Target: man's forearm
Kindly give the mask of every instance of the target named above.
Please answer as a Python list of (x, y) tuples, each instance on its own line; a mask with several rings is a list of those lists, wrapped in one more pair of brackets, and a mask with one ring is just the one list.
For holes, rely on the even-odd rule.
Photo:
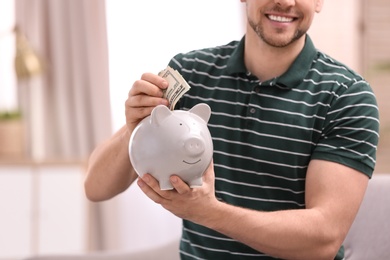
[(88, 162), (87, 177), (85, 181), (85, 191), (88, 198), (93, 201), (100, 201), (109, 199), (127, 189), (132, 182), (136, 179), (137, 175), (134, 171), (131, 165), (128, 154), (128, 144), (130, 135), (125, 125), (108, 140), (103, 143), (96, 148), (91, 155)]
[(328, 226), (324, 216), (318, 211), (314, 209), (291, 210), (268, 212), (263, 212), (246, 209), (226, 204), (222, 202), (218, 202), (218, 206), (213, 206), (213, 210), (209, 211), (210, 215), (199, 223), (241, 242), (253, 248), (266, 254), (285, 259), (333, 259), (342, 241), (337, 241), (334, 227)]

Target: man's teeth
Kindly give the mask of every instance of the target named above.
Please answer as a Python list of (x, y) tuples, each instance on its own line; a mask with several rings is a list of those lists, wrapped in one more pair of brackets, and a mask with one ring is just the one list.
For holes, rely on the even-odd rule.
[(269, 19), (273, 21), (282, 22), (292, 22), (293, 20), (293, 18), (285, 17), (281, 16), (269, 15)]

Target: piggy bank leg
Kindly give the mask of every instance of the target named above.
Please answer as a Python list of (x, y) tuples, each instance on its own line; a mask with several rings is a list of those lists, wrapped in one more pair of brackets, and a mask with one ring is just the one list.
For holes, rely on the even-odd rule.
[(169, 179), (167, 180), (159, 180), (159, 185), (161, 190), (172, 190), (173, 188), (172, 184), (170, 183)]
[(203, 182), (202, 183), (202, 178), (200, 178), (192, 180), (188, 183), (191, 188), (202, 186)]

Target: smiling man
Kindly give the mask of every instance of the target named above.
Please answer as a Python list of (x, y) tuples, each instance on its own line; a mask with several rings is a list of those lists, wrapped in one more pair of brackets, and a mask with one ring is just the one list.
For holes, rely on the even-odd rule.
[[(313, 20), (315, 12), (320, 12), (322, 5), (322, 1), (310, 1), (310, 3), (302, 3), (302, 1), (282, 1), (286, 2), (270, 6), (266, 1), (261, 1), (260, 6), (258, 2), (248, 1), (247, 8), (248, 23), (253, 31), (256, 32), (257, 36), (266, 44), (275, 47), (285, 47), (296, 41), (301, 41), (302, 45), (305, 39), (301, 37), (306, 34)], [(295, 5), (300, 8), (285, 8), (284, 6), (294, 7)]]
[[(183, 232), (179, 251), (182, 259), (343, 259), (342, 243), (357, 213), (368, 182), (374, 170), (379, 124), (376, 99), (368, 83), (358, 74), (315, 48), (307, 32), (316, 13), (321, 11), (323, 0), (241, 0), (246, 6), (248, 20), (246, 34), (241, 40), (216, 47), (178, 54), (168, 64), (181, 73), (191, 87), (177, 105), (176, 109), (189, 109), (202, 101), (211, 107), (212, 114), (208, 124), (213, 140), (214, 150), (213, 161), (205, 172), (202, 187), (191, 188), (173, 173), (170, 180), (175, 190), (161, 191), (157, 181), (148, 174), (137, 180), (137, 184), (148, 197), (183, 220)], [(109, 199), (128, 188), (138, 178), (128, 158), (127, 147), (129, 138), (136, 125), (159, 104), (170, 105), (161, 95), (168, 82), (153, 73), (146, 73), (131, 87), (126, 104), (126, 125), (106, 142), (95, 149), (90, 158), (85, 186), (87, 196), (94, 201)]]

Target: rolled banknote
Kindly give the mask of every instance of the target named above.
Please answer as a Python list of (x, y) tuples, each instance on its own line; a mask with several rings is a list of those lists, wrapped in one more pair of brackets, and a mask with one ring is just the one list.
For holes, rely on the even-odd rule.
[(169, 66), (167, 66), (164, 70), (160, 71), (158, 75), (162, 77), (168, 81), (169, 85), (164, 91), (163, 93), (163, 97), (167, 99), (169, 102), (169, 106), (170, 110), (174, 110), (174, 108), (179, 99), (191, 88), (188, 84), (180, 74), (177, 70), (175, 70)]

